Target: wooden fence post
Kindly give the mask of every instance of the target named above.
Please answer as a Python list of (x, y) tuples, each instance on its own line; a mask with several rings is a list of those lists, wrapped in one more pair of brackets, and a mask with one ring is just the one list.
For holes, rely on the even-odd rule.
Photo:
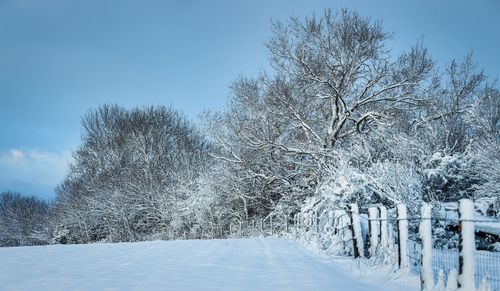
[(474, 206), (472, 201), (468, 199), (461, 199), (459, 206), (459, 221), (460, 225), (459, 236), (459, 267), (458, 286), (460, 290), (475, 290), (475, 237), (475, 232), (473, 218), (474, 220)]
[(423, 204), (421, 211), (421, 220), (419, 228), (419, 232), (422, 242), (421, 265), (420, 278), (421, 276), (421, 290), (430, 291), (434, 289), (434, 282), (432, 264), (432, 240), (431, 207), (429, 204)]
[(398, 264), (400, 269), (408, 268), (409, 264), (407, 249), (408, 245), (408, 225), (407, 210), (406, 205), (400, 203), (397, 207), (397, 221), (398, 221), (397, 225), (398, 239)]
[(378, 209), (375, 207), (371, 207), (368, 210), (369, 214), (369, 218), (370, 240), (370, 247), (369, 251), (370, 253), (370, 257), (374, 257), (375, 255), (378, 244), (378, 236), (379, 226), (380, 224), (378, 220)]
[(350, 204), (349, 206), (350, 222), (350, 229), (352, 234), (353, 240), (353, 252), (354, 258), (364, 257), (363, 256), (364, 252), (363, 245), (363, 238), (362, 238), (360, 222), (359, 217), (359, 212), (357, 204)]
[(385, 206), (381, 206), (379, 207), (380, 215), (380, 243), (381, 247), (386, 248), (388, 247), (388, 221), (387, 210)]

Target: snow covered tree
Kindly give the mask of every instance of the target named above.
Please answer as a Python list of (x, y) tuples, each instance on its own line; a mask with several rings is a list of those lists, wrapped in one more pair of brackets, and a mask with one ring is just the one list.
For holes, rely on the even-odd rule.
[(267, 44), (270, 54), (271, 65), (274, 70), (271, 74), (264, 73), (257, 78), (242, 78), (234, 82), (228, 111), (210, 116), (212, 137), (219, 150), (214, 155), (239, 174), (237, 192), (246, 208), (260, 208), (263, 204), (265, 212), (274, 209), (279, 202), (292, 206), (290, 212), (297, 211), (305, 197), (312, 195), (320, 179), (319, 168), (325, 163), (333, 162), (337, 158), (335, 150), (340, 144), (347, 144), (360, 135), (364, 135), (398, 112), (408, 111), (420, 105), (422, 83), (430, 77), (433, 66), (426, 49), (418, 44), (396, 58), (392, 57), (386, 43), (391, 36), (383, 30), (381, 23), (359, 15), (355, 12), (346, 10), (336, 14), (328, 10), (320, 17), (313, 17), (302, 20), (293, 18), (287, 23), (274, 23), (272, 36)]
[(123, 241), (139, 240), (150, 234), (165, 230), (171, 223), (180, 203), (185, 199), (191, 183), (204, 170), (208, 156), (206, 154), (208, 144), (188, 120), (173, 109), (162, 107), (137, 108), (129, 110), (116, 106), (105, 105), (88, 113), (83, 120), (84, 131), (82, 144), (74, 154), (74, 162), (64, 183), (59, 187), (56, 205), (59, 214), (58, 227), (63, 236), (56, 235), (60, 241), (72, 242), (74, 237), (81, 242), (100, 240)]
[(0, 195), (0, 246), (38, 245), (42, 244), (46, 244), (50, 242), (49, 220), (50, 214), (50, 204), (35, 197), (27, 197), (17, 193), (9, 192), (5, 192)]
[[(434, 144), (436, 148), (448, 154), (464, 152), (472, 139), (483, 137), (480, 129), (491, 128), (491, 122), (498, 121), (498, 101), (494, 102), (495, 89), (486, 82), (487, 78), (472, 58), (472, 53), (468, 53), (462, 62), (454, 60), (440, 74), (436, 74), (431, 90), (427, 91), (428, 96), (426, 105), (420, 108), (419, 117), (415, 119), (413, 125), (417, 127), (424, 127), (433, 134), (427, 138), (429, 142)], [(474, 116), (473, 112), (483, 111), (484, 117)], [(482, 120), (482, 124), (477, 123)]]

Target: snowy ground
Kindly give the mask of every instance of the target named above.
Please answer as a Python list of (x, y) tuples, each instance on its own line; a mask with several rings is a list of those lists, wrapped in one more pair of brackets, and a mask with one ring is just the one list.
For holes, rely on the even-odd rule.
[(418, 279), (405, 277), (396, 281), (384, 272), (361, 272), (350, 259), (330, 260), (316, 256), (293, 241), (273, 238), (257, 238), (249, 239), (162, 241), (135, 243), (78, 245), (33, 247), (0, 248), (0, 290), (7, 290), (370, 290), (401, 290), (410, 291), (419, 289)]

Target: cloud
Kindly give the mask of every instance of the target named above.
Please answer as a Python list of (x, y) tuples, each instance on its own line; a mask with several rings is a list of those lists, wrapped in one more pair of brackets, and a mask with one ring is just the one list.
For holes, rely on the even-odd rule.
[(11, 150), (10, 151), (10, 155), (11, 159), (15, 161), (24, 158), (24, 153), (22, 151), (14, 149), (13, 149)]
[(69, 164), (71, 160), (71, 151), (50, 152), (35, 150), (24, 151), (19, 149), (11, 149), (0, 153), (0, 192), (8, 190), (21, 192), (24, 194), (30, 194), (44, 197), (48, 197), (53, 194), (53, 190), (64, 178), (68, 170)]

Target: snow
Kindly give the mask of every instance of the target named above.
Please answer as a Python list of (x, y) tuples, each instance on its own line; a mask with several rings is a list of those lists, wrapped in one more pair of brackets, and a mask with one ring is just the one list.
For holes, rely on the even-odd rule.
[(0, 289), (5, 290), (370, 290), (401, 290), (410, 291), (419, 289), (418, 281), (413, 277), (404, 277), (394, 280), (389, 273), (381, 270), (360, 270), (354, 260), (347, 258), (334, 260), (320, 257), (299, 245), (296, 241), (274, 238), (255, 238), (249, 239), (159, 241), (134, 243), (75, 245), (57, 245), (34, 247), (0, 248)]
[(421, 211), (422, 220), (420, 224), (419, 231), (420, 237), (422, 241), (422, 261), (421, 270), (422, 286), (422, 290), (430, 291), (434, 289), (434, 283), (432, 263), (432, 239), (431, 216), (431, 206), (428, 204), (423, 204)]
[(482, 222), (475, 222), (475, 229), (478, 231), (484, 232), (485, 233), (494, 234), (498, 236), (500, 236), (500, 222), (498, 221), (492, 222), (494, 221), (486, 222), (480, 221)]
[(459, 277), (459, 285), (465, 290), (471, 290), (475, 289), (475, 282), (474, 278), (475, 268), (475, 238), (474, 223), (470, 221), (474, 218), (474, 206), (472, 201), (468, 199), (461, 199), (459, 208), (460, 214), (462, 243), (460, 251), (460, 254), (463, 259), (462, 271)]
[(456, 269), (452, 269), (448, 274), (448, 277), (445, 291), (453, 291), (457, 290), (458, 286), (457, 281), (458, 283), (458, 278), (457, 280), (458, 274)]
[(436, 291), (444, 291), (446, 286), (444, 281), (445, 279), (445, 275), (443, 270), (439, 270), (438, 275), (437, 281), (435, 286), (434, 289)]
[(490, 291), (491, 289), (489, 285), (489, 281), (488, 281), (487, 277), (484, 277), (481, 283), (479, 289), (478, 287), (478, 291)]

